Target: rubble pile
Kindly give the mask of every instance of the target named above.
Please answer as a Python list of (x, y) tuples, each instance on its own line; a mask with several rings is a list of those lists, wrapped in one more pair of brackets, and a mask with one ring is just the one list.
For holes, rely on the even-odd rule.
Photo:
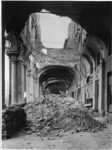
[(22, 107), (24, 106), (20, 105), (16, 105), (14, 106), (8, 107), (2, 111), (2, 139), (6, 139), (9, 138), (20, 129), (20, 128), (25, 126), (26, 124), (26, 114), (23, 108)]
[(35, 133), (38, 135), (44, 136), (55, 132), (62, 133), (70, 131), (75, 132), (86, 131), (90, 131), (95, 132), (101, 130), (106, 127), (105, 124), (103, 124), (94, 119), (90, 116), (89, 115), (87, 111), (84, 107), (83, 104), (70, 97), (63, 95), (59, 94), (61, 95), (50, 94), (45, 97), (41, 97), (37, 100), (31, 103), (28, 103), (24, 108), (26, 112), (27, 116), (27, 130), (28, 130), (30, 134), (34, 132)]

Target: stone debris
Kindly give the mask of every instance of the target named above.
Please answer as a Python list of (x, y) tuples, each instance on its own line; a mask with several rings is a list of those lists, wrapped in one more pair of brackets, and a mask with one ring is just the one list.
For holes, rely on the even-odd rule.
[(41, 136), (52, 135), (59, 136), (63, 135), (64, 132), (78, 132), (85, 131), (96, 132), (106, 127), (106, 125), (92, 118), (89, 114), (87, 110), (82, 103), (77, 101), (73, 98), (62, 94), (57, 95), (53, 94), (51, 94), (41, 97), (33, 102), (26, 104), (26, 106), (24, 108), (26, 112), (27, 116), (27, 126), (26, 128), (27, 132), (34, 133), (38, 134), (37, 135), (37, 136)]
[(21, 128), (25, 126), (26, 124), (26, 114), (23, 108), (22, 107), (24, 106), (20, 105), (16, 105), (8, 107), (2, 111), (2, 139), (6, 139), (9, 138)]

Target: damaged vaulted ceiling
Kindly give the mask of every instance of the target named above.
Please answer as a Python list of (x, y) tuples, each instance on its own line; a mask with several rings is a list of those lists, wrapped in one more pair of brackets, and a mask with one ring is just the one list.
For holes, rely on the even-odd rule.
[(43, 9), (45, 9), (51, 12), (52, 13), (57, 14), (61, 16), (67, 16), (69, 17), (78, 23), (87, 30), (88, 33), (92, 33), (96, 35), (105, 41), (105, 37), (106, 39), (111, 33), (111, 18), (112, 13), (111, 9), (112, 3), (106, 2), (96, 2), (98, 3), (92, 2), (68, 2), (70, 1), (63, 2), (59, 2), (53, 1), (55, 2), (50, 2), (30, 1), (24, 2), (26, 1), (20, 1), (16, 2), (12, 1), (5, 1), (2, 3), (3, 7), (3, 16), (2, 20), (4, 29), (3, 30), (7, 29), (7, 32), (9, 32), (13, 29), (14, 30), (20, 31), (24, 28), (25, 24), (26, 21), (31, 13), (35, 12), (39, 12)]

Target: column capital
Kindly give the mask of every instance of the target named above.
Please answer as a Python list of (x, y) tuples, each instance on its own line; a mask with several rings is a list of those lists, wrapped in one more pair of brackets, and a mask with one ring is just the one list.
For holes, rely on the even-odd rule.
[(17, 62), (18, 60), (18, 59), (17, 55), (12, 54), (11, 56), (10, 54), (10, 61), (13, 62)]
[[(8, 47), (6, 53), (6, 54), (10, 56), (11, 55), (17, 55), (18, 54), (17, 45), (17, 39), (14, 31), (11, 31), (6, 38), (6, 41), (9, 41), (10, 45), (9, 49)], [(7, 47), (7, 42), (6, 45)]]

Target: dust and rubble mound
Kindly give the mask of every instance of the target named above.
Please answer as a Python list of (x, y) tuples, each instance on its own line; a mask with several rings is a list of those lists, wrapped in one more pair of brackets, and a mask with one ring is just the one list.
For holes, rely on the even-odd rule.
[(26, 112), (27, 116), (27, 128), (26, 126), (27, 132), (28, 130), (30, 134), (34, 132), (35, 133), (38, 135), (44, 136), (50, 134), (58, 133), (62, 133), (70, 131), (74, 132), (89, 131), (96, 132), (106, 127), (106, 125), (94, 119), (89, 115), (87, 110), (82, 103), (77, 101), (73, 98), (62, 94), (56, 95), (58, 94), (50, 94), (45, 96), (43, 96), (33, 102), (27, 104), (24, 108)]

